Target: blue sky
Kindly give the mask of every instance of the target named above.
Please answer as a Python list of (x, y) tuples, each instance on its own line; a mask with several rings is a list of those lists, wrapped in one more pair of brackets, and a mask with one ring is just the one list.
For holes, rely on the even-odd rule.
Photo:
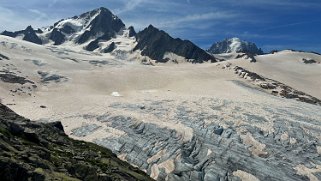
[(274, 49), (295, 49), (321, 52), (321, 0), (49, 0), (30, 0), (26, 1), (16, 0), (0, 0), (0, 31), (6, 30), (18, 30), (23, 29), (27, 26), (40, 27), (50, 25), (60, 19), (74, 16), (82, 13), (102, 6), (109, 9), (124, 21), (127, 26), (133, 25), (136, 30), (141, 30), (150, 24), (166, 31), (174, 37), (190, 40), (201, 47), (205, 49), (209, 48), (214, 42), (222, 40), (226, 38), (235, 37), (254, 42), (260, 47), (267, 51)]

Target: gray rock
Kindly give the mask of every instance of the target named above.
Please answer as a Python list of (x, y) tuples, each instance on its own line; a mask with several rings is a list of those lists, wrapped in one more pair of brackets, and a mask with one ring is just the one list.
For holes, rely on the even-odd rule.
[(77, 128), (73, 129), (71, 134), (76, 136), (79, 137), (85, 137), (91, 134), (95, 131), (99, 129), (101, 127), (95, 124), (89, 124), (91, 125), (87, 125)]
[(214, 133), (218, 135), (221, 135), (223, 132), (224, 128), (220, 126), (215, 126), (214, 129)]

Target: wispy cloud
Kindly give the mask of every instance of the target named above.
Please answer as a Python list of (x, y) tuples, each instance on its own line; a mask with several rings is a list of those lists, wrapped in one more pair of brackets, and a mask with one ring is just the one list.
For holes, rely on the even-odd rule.
[(236, 14), (228, 12), (221, 12), (217, 11), (219, 12), (210, 12), (206, 13), (198, 14), (187, 15), (182, 17), (177, 17), (174, 19), (168, 21), (160, 22), (158, 25), (161, 27), (177, 27), (178, 25), (187, 24), (188, 27), (189, 23), (196, 22), (200, 22), (205, 20), (210, 21), (208, 20), (215, 21), (213, 20), (217, 21), (226, 20), (237, 16)]
[[(20, 12), (14, 11), (8, 8), (2, 7), (0, 6), (0, 23), (6, 26), (1, 26), (0, 32), (5, 31), (3, 30), (15, 31), (20, 30), (26, 28), (26, 26), (31, 25), (36, 28), (46, 26), (51, 24), (57, 20), (55, 19), (51, 19), (47, 14), (35, 9), (27, 9), (23, 10), (26, 12)], [(27, 13), (27, 14), (24, 13), (28, 12)]]
[(274, 26), (261, 29), (258, 30), (261, 31), (267, 31), (279, 29), (291, 27), (301, 25), (299, 26), (303, 25), (317, 23), (321, 23), (321, 19), (317, 19), (319, 20), (303, 21), (290, 23), (279, 25)]
[(321, 6), (321, 5), (320, 1), (316, 0), (304, 0), (306, 1), (298, 0), (215, 0), (222, 3), (224, 3), (239, 6), (246, 6), (263, 8), (265, 9), (278, 7), (281, 8), (320, 8)]
[(123, 7), (115, 10), (115, 13), (120, 14), (130, 11), (134, 10), (137, 7), (143, 3), (147, 1), (148, 0), (129, 0), (122, 2), (124, 3)]
[(37, 16), (36, 20), (39, 21), (48, 19), (48, 15), (47, 14), (36, 9), (29, 9), (29, 13), (30, 12), (36, 15)]

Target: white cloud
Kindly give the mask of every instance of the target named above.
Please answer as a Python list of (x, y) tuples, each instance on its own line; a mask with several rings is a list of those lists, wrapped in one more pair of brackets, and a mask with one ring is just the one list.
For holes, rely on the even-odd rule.
[(116, 14), (120, 14), (133, 10), (137, 7), (143, 3), (147, 1), (148, 0), (128, 0), (124, 2), (124, 7), (120, 9), (117, 9), (115, 10)]
[(36, 9), (29, 9), (29, 11), (37, 16), (37, 19), (36, 20), (38, 21), (46, 19), (48, 19), (48, 15), (47, 14), (40, 11)]
[(312, 2), (313, 1), (291, 0), (219, 0), (217, 1), (227, 3), (232, 5), (251, 6), (256, 6), (262, 8), (272, 8), (276, 7), (291, 8), (303, 8), (312, 7), (314, 8), (321, 7), (321, 3), (317, 0)]
[[(236, 16), (236, 14), (231, 13), (227, 12), (223, 12), (217, 11), (219, 12), (210, 12), (201, 14), (197, 14), (187, 15), (183, 17), (178, 17), (174, 19), (169, 21), (166, 21), (159, 23), (160, 28), (161, 27), (177, 27), (178, 25), (191, 23), (196, 22), (204, 21), (206, 20), (217, 21), (224, 20), (232, 18)], [(210, 24), (214, 23), (215, 22), (210, 22)]]

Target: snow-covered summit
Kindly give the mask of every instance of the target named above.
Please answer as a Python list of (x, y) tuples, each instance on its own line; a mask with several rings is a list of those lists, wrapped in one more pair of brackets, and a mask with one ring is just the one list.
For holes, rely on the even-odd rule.
[(74, 17), (62, 20), (56, 23), (52, 26), (46, 29), (42, 33), (38, 35), (45, 39), (53, 41), (55, 45), (60, 45), (67, 41), (71, 41), (77, 44), (83, 44), (90, 41), (94, 41), (98, 39), (101, 40), (108, 40), (115, 36), (120, 30), (125, 28), (124, 24), (118, 17), (111, 13), (108, 9), (104, 8), (99, 8), (92, 11), (87, 12), (78, 16), (74, 16)]
[(46, 27), (35, 31), (28, 27), (25, 31), (9, 32), (4, 32), (4, 35), (10, 36), (12, 37), (25, 36), (26, 32), (36, 35), (41, 41), (36, 43), (40, 44), (50, 44), (59, 45), (63, 44), (67, 42), (72, 42), (76, 44), (83, 44), (88, 43), (92, 41), (104, 40), (108, 40), (112, 38), (119, 32), (123, 29), (125, 29), (125, 24), (116, 16), (112, 12), (105, 8), (102, 7), (97, 9), (84, 13), (78, 16), (70, 17), (72, 18), (63, 19), (57, 22), (52, 26)]
[(226, 39), (220, 42), (214, 43), (210, 49), (208, 50), (209, 52), (214, 54), (229, 53), (238, 53), (240, 52), (254, 54), (263, 54), (263, 51), (255, 45), (255, 43), (244, 41), (238, 38), (234, 37), (235, 38)]

